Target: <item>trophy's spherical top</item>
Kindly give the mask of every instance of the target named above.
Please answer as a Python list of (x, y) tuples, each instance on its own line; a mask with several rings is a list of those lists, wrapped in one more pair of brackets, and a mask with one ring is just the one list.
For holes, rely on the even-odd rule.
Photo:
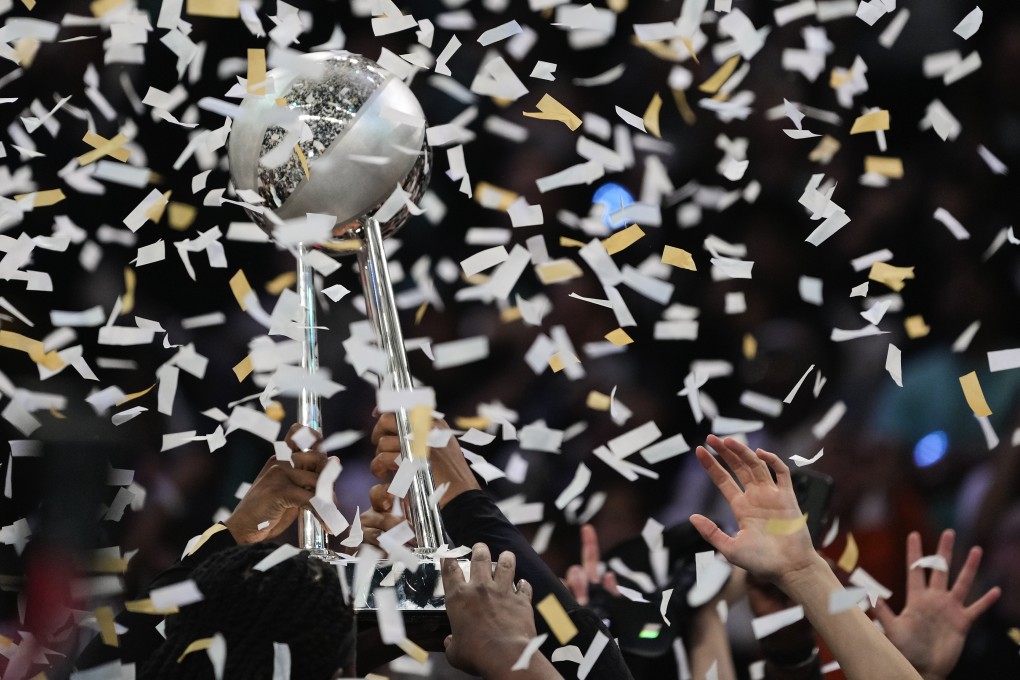
[[(368, 58), (345, 52), (326, 52), (302, 55), (294, 66), (271, 70), (267, 79), (270, 95), (246, 95), (227, 142), (230, 171), (236, 188), (255, 190), (264, 201), (263, 207), (282, 219), (300, 217), (309, 212), (336, 216), (335, 238), (342, 238), (362, 218), (373, 215), (399, 185), (416, 205), (426, 190), (430, 171), (430, 152), (426, 141), (424, 116), (420, 104), (405, 83)], [(409, 216), (406, 206), (380, 224), (384, 235), (393, 234)], [(252, 213), (254, 219), (266, 229), (273, 228), (265, 216)]]

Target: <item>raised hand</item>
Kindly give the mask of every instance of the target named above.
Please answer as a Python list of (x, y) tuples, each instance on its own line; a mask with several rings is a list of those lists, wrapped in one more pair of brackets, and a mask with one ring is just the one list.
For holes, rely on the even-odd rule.
[[(393, 507), (393, 495), (388, 492), (389, 482), (400, 466), (400, 445), (395, 414), (391, 413), (383, 413), (379, 418), (371, 434), (371, 441), (376, 447), (376, 453), (371, 463), (371, 473), (387, 483), (374, 485), (370, 490), (370, 497), (373, 509), (382, 513), (390, 512)], [(433, 447), (429, 449), (429, 458), (436, 486), (449, 482), (450, 488), (439, 501), (440, 507), (444, 507), (447, 503), (464, 491), (480, 488), (455, 438), (451, 437), (444, 447)], [(440, 429), (448, 429), (448, 425), (441, 419), (436, 419), (433, 425)]]
[(285, 439), (291, 449), (293, 463), (279, 460), (275, 455), (269, 458), (248, 491), (224, 523), (238, 544), (248, 544), (276, 538), (294, 522), (300, 509), (308, 503), (314, 495), (316, 482), (319, 474), (325, 466), (327, 459), (319, 447), (322, 438), (320, 433), (312, 431), (316, 438), (309, 449), (303, 451), (293, 442), (293, 437), (303, 426), (295, 423), (290, 429)]
[[(729, 561), (764, 579), (774, 581), (813, 564), (817, 559), (793, 489), (789, 468), (777, 455), (761, 450), (753, 451), (736, 439), (708, 436), (708, 444), (717, 451), (732, 471), (740, 485), (704, 447), (697, 447), (697, 457), (731, 507), (739, 525), (739, 531), (731, 538), (713, 522), (700, 514), (691, 515), (691, 522), (703, 537)], [(775, 472), (776, 480), (771, 477), (769, 467)]]
[(581, 606), (588, 606), (591, 599), (591, 587), (599, 583), (607, 594), (614, 597), (620, 597), (615, 573), (610, 572), (600, 575), (601, 559), (597, 533), (592, 525), (586, 524), (581, 527), (580, 533), (581, 539), (581, 565), (573, 565), (568, 568), (564, 582)]
[[(922, 555), (921, 537), (917, 531), (908, 535), (906, 555), (907, 577), (906, 605), (897, 616), (884, 600), (876, 604), (876, 617), (882, 625), (887, 636), (926, 680), (942, 680), (952, 671), (962, 651), (967, 634), (976, 619), (993, 605), (1002, 594), (998, 587), (992, 588), (970, 605), (966, 605), (982, 556), (981, 547), (972, 547), (953, 586), (949, 588), (949, 576), (947, 572), (933, 569), (927, 583), (922, 567), (910, 568)], [(952, 530), (946, 530), (941, 535), (936, 554), (945, 559), (946, 565), (950, 566), (955, 536)]]
[(448, 615), (452, 632), (444, 641), (447, 658), (454, 667), (490, 680), (501, 678), (561, 678), (541, 652), (534, 653), (526, 672), (510, 670), (530, 640), (536, 636), (531, 585), (521, 579), (515, 591), (513, 581), (517, 560), (509, 550), (501, 553), (493, 570), (489, 548), (483, 543), (474, 544), (471, 555), (470, 578), (467, 582), (456, 559), (443, 559), (442, 574)]

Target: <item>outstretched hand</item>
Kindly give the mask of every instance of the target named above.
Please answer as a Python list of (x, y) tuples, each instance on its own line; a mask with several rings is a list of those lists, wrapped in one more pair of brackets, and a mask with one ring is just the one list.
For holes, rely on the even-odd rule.
[[(793, 489), (789, 468), (777, 455), (760, 449), (753, 451), (734, 438), (721, 439), (710, 435), (707, 441), (733, 472), (726, 471), (705, 447), (697, 447), (696, 456), (730, 506), (738, 523), (739, 531), (730, 537), (711, 520), (699, 514), (691, 515), (691, 522), (702, 536), (729, 561), (759, 577), (782, 585), (782, 581), (809, 567), (819, 559), (814, 549)], [(777, 476), (773, 480), (770, 468)]]
[[(976, 619), (993, 605), (1002, 594), (998, 587), (992, 588), (970, 605), (966, 605), (982, 556), (981, 547), (972, 547), (953, 586), (949, 588), (949, 573), (933, 568), (927, 582), (922, 567), (911, 568), (922, 556), (921, 536), (916, 531), (908, 535), (906, 555), (907, 577), (906, 605), (896, 616), (886, 602), (880, 600), (876, 606), (876, 617), (882, 625), (887, 636), (926, 680), (942, 680), (952, 671), (962, 651), (967, 634)], [(946, 530), (941, 535), (936, 554), (945, 559), (946, 565), (950, 566), (955, 536), (952, 530)]]
[(315, 438), (308, 450), (301, 450), (292, 439), (304, 426), (295, 423), (289, 430), (285, 440), (291, 449), (293, 463), (280, 460), (274, 455), (269, 458), (248, 491), (224, 523), (238, 544), (249, 544), (275, 538), (285, 531), (295, 520), (300, 509), (308, 503), (314, 495), (317, 478), (328, 460), (320, 448), (322, 435), (312, 429)]

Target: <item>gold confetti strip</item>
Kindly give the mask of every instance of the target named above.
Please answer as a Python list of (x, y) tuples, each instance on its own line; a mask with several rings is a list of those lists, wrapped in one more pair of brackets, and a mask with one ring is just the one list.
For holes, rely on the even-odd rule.
[(744, 335), (742, 343), (742, 353), (746, 360), (750, 361), (756, 358), (758, 346), (757, 339), (751, 334), (749, 333)]
[(42, 342), (11, 331), (0, 330), (0, 347), (4, 347), (25, 352), (33, 362), (51, 371), (57, 370), (63, 367), (65, 363), (54, 350), (46, 351)]
[(420, 404), (413, 407), (408, 415), (411, 427), (412, 437), (411, 442), (411, 452), (413, 458), (427, 458), (429, 454), (428, 439), (429, 432), (432, 426), (432, 414), (433, 410), (430, 404)]
[(362, 243), (360, 239), (352, 238), (346, 238), (335, 240), (327, 241), (320, 244), (323, 248), (337, 252), (341, 252), (360, 251)]
[(156, 385), (155, 381), (153, 383), (141, 391), (137, 391), (129, 395), (125, 395), (121, 397), (119, 402), (115, 403), (117, 407), (128, 402), (132, 402), (140, 397), (144, 397), (149, 394)]
[(673, 246), (665, 245), (661, 259), (661, 263), (692, 271), (697, 271), (696, 265), (690, 252)]
[(608, 253), (611, 255), (615, 254), (625, 249), (640, 239), (645, 236), (645, 232), (637, 225), (632, 225), (624, 229), (617, 232), (602, 241), (603, 245)]
[(95, 17), (101, 17), (103, 16), (112, 10), (124, 4), (128, 0), (96, 0), (90, 4), (90, 10)]
[(581, 362), (577, 356), (570, 355), (565, 358), (559, 352), (552, 355), (548, 362), (554, 373), (558, 373), (564, 369), (567, 364), (580, 364)]
[(617, 328), (604, 336), (606, 340), (607, 340), (616, 346), (624, 346), (634, 342), (632, 338), (621, 328)]
[(429, 301), (425, 301), (420, 305), (416, 311), (415, 316), (415, 325), (419, 325), (423, 319), (429, 305)]
[(136, 274), (134, 269), (130, 267), (125, 267), (124, 272), (125, 292), (121, 299), (120, 315), (124, 315), (128, 314), (134, 309), (136, 284), (137, 280)]
[(810, 152), (808, 157), (810, 161), (825, 164), (829, 163), (841, 147), (841, 143), (835, 137), (825, 134), (813, 150)]
[(26, 8), (30, 11), (34, 9), (36, 2), (35, 0), (22, 0), (22, 2)]
[(914, 267), (899, 267), (890, 265), (884, 262), (875, 262), (870, 269), (868, 279), (884, 284), (893, 290), (897, 292), (901, 291), (905, 286), (905, 280), (914, 279)]
[(240, 0), (187, 0), (185, 12), (190, 15), (211, 17), (216, 18), (238, 18), (240, 15)]
[[(473, 194), (474, 200), (481, 205), (481, 198), (484, 194), (491, 198), (495, 193), (499, 200), (494, 204), (496, 209), (505, 213), (511, 204), (519, 198), (518, 194), (509, 190), (491, 184), (483, 181), (476, 184)], [(486, 207), (494, 207), (491, 205), (486, 205)]]
[(104, 644), (114, 647), (119, 647), (119, 641), (116, 630), (112, 608), (107, 606), (102, 606), (94, 610), (94, 614), (96, 618), (100, 631), (101, 638)]
[(195, 543), (187, 553), (187, 556), (193, 555), (196, 552), (215, 534), (227, 529), (226, 525), (219, 523), (217, 523), (212, 525), (203, 532)]
[(656, 92), (653, 96), (642, 118), (645, 127), (648, 132), (657, 138), (661, 139), (660, 122), (660, 115), (662, 104), (662, 97)]
[(572, 260), (566, 259), (561, 259), (535, 266), (535, 271), (539, 279), (543, 285), (549, 285), (581, 277), (583, 276), (583, 272), (578, 264)]
[(288, 271), (280, 274), (265, 284), (264, 289), (267, 293), (276, 296), (280, 295), (283, 291), (289, 288), (295, 284), (297, 280), (296, 272), (292, 271)]
[(700, 65), (700, 61), (698, 57), (697, 53), (690, 38), (682, 38), (682, 42), (687, 49), (692, 58), (696, 64)]
[(126, 610), (133, 613), (137, 613), (163, 616), (178, 613), (179, 609), (176, 607), (172, 607), (165, 609), (156, 609), (152, 602), (151, 598), (139, 599), (141, 600), (126, 601), (124, 604)]
[(895, 179), (901, 179), (904, 175), (904, 171), (902, 159), (895, 157), (865, 156), (865, 173), (872, 173)]
[(735, 55), (729, 59), (708, 79), (699, 86), (699, 90), (708, 94), (716, 94), (719, 90), (732, 75), (740, 61), (740, 55)]
[(587, 244), (579, 240), (570, 238), (569, 237), (561, 236), (558, 244), (562, 247), (573, 247), (580, 248)]
[(922, 315), (913, 315), (904, 319), (904, 326), (909, 338), (914, 339), (924, 337), (928, 335), (930, 331), (930, 327), (926, 323)]
[(428, 659), (428, 653), (414, 642), (406, 638), (397, 643), (397, 646), (409, 656), (421, 664), (425, 664)]
[(212, 636), (207, 638), (198, 639), (189, 644), (188, 646), (177, 659), (177, 663), (181, 663), (185, 657), (194, 652), (199, 651), (206, 650), (210, 648), (214, 639)]
[(168, 223), (171, 228), (178, 231), (183, 231), (189, 228), (194, 221), (197, 215), (197, 207), (188, 204), (177, 202), (170, 202), (168, 205)]
[(576, 131), (580, 127), (582, 123), (581, 119), (547, 93), (537, 104), (538, 112), (523, 112), (524, 117), (562, 122), (572, 131)]
[(455, 419), (455, 427), (465, 430), (473, 428), (480, 430), (483, 430), (489, 426), (492, 422), (490, 418), (477, 416), (479, 417), (459, 417)]
[(500, 312), (500, 319), (502, 323), (511, 323), (519, 320), (523, 318), (523, 315), (519, 307), (514, 307), (505, 309)]
[(672, 90), (674, 102), (685, 123), (691, 127), (696, 123), (697, 118), (695, 113), (687, 100), (686, 94), (684, 90)]
[(586, 406), (592, 410), (601, 411), (609, 411), (612, 401), (610, 396), (600, 392), (593, 390), (589, 392), (586, 401)]
[(243, 271), (239, 269), (235, 275), (230, 279), (229, 284), (236, 300), (243, 311), (247, 311), (247, 305), (246, 298), (252, 291), (251, 287)]
[(534, 607), (542, 616), (561, 646), (564, 645), (576, 636), (578, 631), (561, 604), (556, 598), (551, 592)]
[(253, 362), (250, 354), (236, 364), (232, 369), (239, 382), (243, 382), (253, 371)]
[(260, 48), (249, 48), (247, 51), (247, 90), (249, 94), (261, 96), (266, 95), (265, 84), (267, 76), (266, 67), (266, 59), (265, 50)]
[(1015, 644), (1020, 645), (1020, 628), (1013, 627), (1008, 630), (1008, 635)]
[(50, 206), (63, 201), (66, 197), (60, 188), (15, 195), (14, 198), (17, 202), (29, 196), (33, 196), (33, 207), (36, 208)]
[(310, 179), (310, 175), (308, 163), (304, 153), (299, 145), (295, 145), (295, 152), (297, 155), (306, 179)]
[(614, 12), (618, 14), (624, 12), (628, 8), (629, 0), (607, 0), (607, 7)]
[(66, 419), (66, 416), (60, 412), (52, 405), (49, 410), (50, 414), (55, 418), (61, 420)]
[(845, 547), (842, 554), (836, 565), (845, 572), (849, 573), (853, 572), (857, 565), (859, 557), (859, 548), (852, 534), (848, 533)]
[(128, 565), (128, 560), (123, 558), (105, 557), (99, 557), (92, 560), (89, 565), (90, 571), (98, 573), (125, 573)]
[(119, 161), (126, 162), (130, 156), (130, 150), (122, 147), (130, 140), (122, 133), (118, 134), (110, 140), (92, 132), (86, 132), (83, 138), (84, 142), (92, 146), (94, 150), (77, 157), (80, 166), (88, 165), (105, 156), (109, 156)]
[(272, 420), (278, 422), (282, 422), (286, 415), (286, 411), (281, 403), (277, 401), (272, 401), (265, 409), (265, 414)]
[(803, 515), (797, 518), (787, 519), (769, 519), (766, 523), (766, 532), (773, 535), (784, 536), (791, 535), (806, 526), (808, 514), (804, 513)]
[(852, 135), (870, 132), (890, 130), (890, 116), (888, 110), (880, 110), (878, 111), (860, 116), (856, 119), (851, 129), (850, 134)]
[(145, 217), (152, 221), (155, 225), (159, 223), (168, 204), (172, 191), (168, 189), (145, 213)]
[(29, 68), (33, 64), (36, 57), (41, 46), (41, 41), (28, 37), (23, 37), (15, 42), (14, 55), (14, 60), (23, 68)]
[(979, 381), (976, 372), (971, 372), (959, 378), (967, 403), (976, 416), (985, 417), (992, 415), (992, 412), (987, 402)]

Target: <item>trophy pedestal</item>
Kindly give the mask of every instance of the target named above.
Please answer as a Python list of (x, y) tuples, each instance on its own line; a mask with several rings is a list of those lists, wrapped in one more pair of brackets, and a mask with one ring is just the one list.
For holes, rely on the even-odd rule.
[[(337, 566), (345, 592), (349, 593), (358, 624), (375, 623), (377, 616), (377, 604), (375, 594), (379, 588), (392, 588), (395, 595), (397, 608), (404, 617), (411, 617), (417, 621), (427, 620), (446, 621), (445, 597), (439, 559), (423, 559), (417, 570), (401, 568), (394, 562), (387, 560), (379, 561), (374, 567), (368, 589), (357, 592), (355, 572), (357, 567), (356, 559), (339, 562)], [(456, 561), (467, 579), (471, 560), (462, 558)]]

